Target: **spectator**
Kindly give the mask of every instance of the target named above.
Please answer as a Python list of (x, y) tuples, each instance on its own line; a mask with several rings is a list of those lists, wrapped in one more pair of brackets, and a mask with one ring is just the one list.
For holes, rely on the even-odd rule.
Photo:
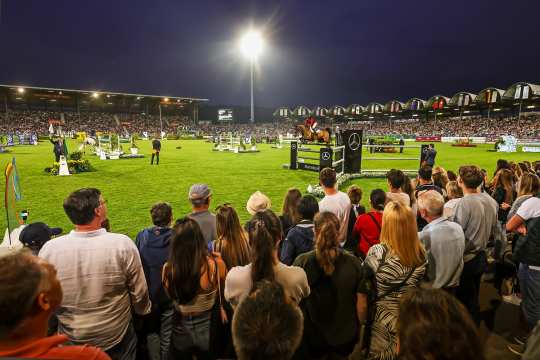
[(358, 217), (366, 212), (365, 207), (360, 204), (362, 197), (362, 192), (361, 188), (356, 185), (351, 185), (348, 189), (347, 194), (351, 202), (351, 206), (347, 232), (347, 240), (343, 247), (345, 249), (354, 254), (358, 247), (358, 239), (353, 237), (354, 226)]
[(0, 357), (5, 358), (74, 359), (102, 360), (111, 359), (98, 348), (86, 345), (70, 346), (66, 344), (68, 337), (64, 335), (47, 336), (48, 321), (61, 304), (63, 295), (62, 288), (57, 277), (55, 267), (43, 260), (24, 251), (20, 251), (0, 257), (0, 305), (2, 321), (0, 327)]
[(448, 182), (448, 179), (446, 175), (442, 172), (436, 172), (438, 173), (433, 173), (432, 177), (433, 179), (433, 184), (441, 189), (443, 197), (446, 198), (447, 196), (446, 190), (446, 186)]
[(53, 237), (58, 235), (62, 233), (62, 228), (51, 228), (43, 222), (37, 222), (26, 225), (22, 230), (19, 236), (19, 240), (23, 245), (31, 250), (34, 255), (38, 254), (43, 245)]
[(316, 198), (311, 195), (306, 195), (302, 197), (298, 206), (298, 211), (302, 220), (288, 232), (289, 233), (283, 242), (283, 246), (280, 256), (280, 260), (286, 265), (292, 265), (297, 256), (301, 254), (312, 250), (314, 244), (313, 240), (314, 236), (313, 228), (314, 226), (313, 221), (314, 217), (319, 211), (319, 207)]
[(465, 245), (465, 237), (461, 226), (448, 220), (443, 216), (444, 202), (444, 197), (435, 191), (431, 190), (422, 194), (418, 202), (419, 210), (420, 214), (428, 223), (418, 235), (427, 253), (428, 261), (427, 277), (433, 288), (442, 288), (454, 294), (456, 288), (459, 284), (459, 280), (463, 267), (463, 257)]
[(57, 313), (59, 333), (67, 335), (70, 341), (76, 344), (89, 344), (100, 347), (113, 359), (135, 359), (136, 345), (136, 337), (132, 322), (132, 311), (140, 315), (148, 314), (151, 309), (147, 286), (141, 262), (137, 248), (131, 239), (124, 235), (106, 232), (100, 225), (107, 215), (106, 203), (99, 190), (92, 188), (84, 188), (71, 193), (65, 200), (63, 206), (67, 215), (75, 227), (70, 233), (47, 242), (40, 251), (39, 256), (56, 267), (59, 280), (64, 290), (64, 300)]
[(306, 272), (309, 284), (312, 291), (303, 303), (304, 310), (306, 314), (304, 321), (304, 344), (310, 358), (319, 358), (336, 354), (343, 357), (348, 356), (353, 350), (359, 335), (359, 318), (351, 315), (357, 313), (358, 293), (362, 279), (361, 261), (348, 252), (342, 250), (337, 239), (340, 224), (336, 216), (328, 211), (315, 215), (315, 249), (296, 258), (295, 265), (302, 267)]
[(150, 314), (144, 318), (144, 334), (146, 338), (150, 359), (163, 359), (167, 357), (170, 341), (170, 336), (172, 329), (172, 318), (174, 310), (171, 303), (164, 290), (161, 279), (162, 271), (163, 266), (167, 260), (170, 248), (170, 244), (172, 216), (172, 207), (167, 203), (160, 202), (153, 205), (150, 211), (152, 222), (154, 226), (145, 229), (138, 233), (135, 243), (139, 251), (144, 272), (149, 291), (150, 300), (152, 301), (152, 310)]
[(330, 168), (325, 168), (321, 170), (319, 177), (320, 184), (324, 192), (325, 196), (319, 203), (319, 211), (322, 212), (328, 211), (334, 213), (337, 217), (340, 223), (339, 241), (343, 245), (347, 238), (348, 221), (351, 205), (349, 198), (346, 194), (336, 189), (336, 183), (337, 183), (335, 170)]
[(447, 173), (448, 181), (457, 181), (457, 176), (454, 171), (448, 170)]
[(247, 232), (241, 227), (239, 218), (234, 208), (228, 204), (218, 206), (216, 210), (217, 238), (213, 245), (213, 250), (221, 254), (223, 260), (228, 269), (238, 266), (243, 266), (249, 264), (250, 248), (249, 241)]
[(389, 192), (386, 193), (386, 198), (390, 201), (397, 201), (401, 203), (406, 206), (410, 206), (410, 199), (408, 194), (404, 193), (401, 188), (406, 180), (408, 180), (405, 175), (401, 170), (391, 169), (386, 175), (387, 180), (389, 188)]
[(292, 188), (288, 190), (283, 203), (282, 214), (279, 218), (281, 222), (284, 236), (285, 238), (290, 229), (300, 221), (300, 217), (298, 213), (298, 204), (302, 196), (301, 192), (297, 188)]
[(429, 144), (427, 148), (424, 151), (425, 158), (424, 159), (425, 165), (432, 167), (434, 166), (435, 160), (437, 153), (437, 152), (434, 148), (434, 144)]
[(302, 339), (303, 327), (303, 318), (302, 313), (296, 304), (290, 300), (286, 293), (279, 283), (265, 280), (256, 284), (255, 288), (238, 307), (234, 314), (232, 325), (232, 334), (234, 346), (239, 360), (287, 360), (292, 358)]
[(415, 195), (415, 191), (416, 187), (414, 180), (409, 178), (407, 175), (404, 175), (404, 179), (403, 183), (401, 187), (402, 192), (408, 195), (410, 202), (410, 206), (411, 208), (413, 213), (416, 214), (417, 212), (417, 200)]
[[(391, 201), (385, 206), (382, 223), (381, 243), (371, 247), (366, 257), (364, 264), (372, 270), (375, 276), (377, 299), (374, 305), (376, 309), (372, 325), (370, 345), (370, 358), (396, 358), (398, 305), (401, 296), (407, 289), (417, 287), (423, 277), (426, 270), (426, 256), (418, 237), (415, 218), (409, 208), (398, 202)], [(363, 309), (367, 309), (367, 295), (370, 289), (362, 289), (359, 306)], [(367, 314), (362, 314), (360, 318), (365, 318)]]
[(403, 360), (432, 359), (447, 360), (455, 359), (466, 360), (484, 360), (482, 343), (477, 329), (463, 305), (453, 297), (440, 290), (432, 289), (427, 290), (413, 289), (403, 295), (399, 307), (398, 329), (399, 347), (398, 359)]
[(228, 273), (225, 284), (225, 297), (235, 308), (249, 294), (254, 284), (262, 280), (276, 281), (280, 284), (291, 299), (298, 303), (310, 293), (305, 272), (299, 267), (285, 265), (278, 260), (277, 249), (282, 236), (281, 224), (278, 217), (270, 210), (256, 212), (250, 223), (249, 237), (251, 246), (251, 263), (245, 266), (232, 268)]
[(353, 236), (358, 239), (358, 254), (361, 258), (365, 258), (371, 246), (378, 244), (382, 225), (383, 211), (387, 200), (385, 191), (379, 189), (374, 189), (370, 195), (370, 200), (371, 208), (369, 212), (358, 217), (353, 232)]
[(462, 166), (459, 170), (458, 183), (462, 189), (464, 196), (455, 206), (454, 213), (450, 220), (462, 225), (465, 237), (464, 266), (460, 280), (460, 284), (457, 290), (456, 295), (470, 312), (472, 317), (478, 324), (480, 320), (478, 299), (480, 283), (486, 264), (486, 249), (489, 238), (500, 239), (500, 229), (497, 219), (498, 204), (488, 195), (481, 193), (479, 189), (483, 182), (483, 174), (477, 166)]
[(540, 199), (537, 195), (526, 200), (517, 210), (516, 214), (507, 223), (505, 228), (509, 231), (514, 231), (524, 236), (523, 239), (516, 244), (514, 251), (514, 260), (520, 263), (518, 273), (519, 282), (522, 296), (521, 308), (528, 325), (531, 330), (540, 319)]
[(517, 197), (512, 206), (508, 214), (507, 219), (511, 219), (516, 212), (523, 203), (528, 199), (537, 194), (540, 190), (540, 182), (539, 178), (534, 174), (524, 173), (518, 182), (518, 188)]
[(498, 205), (498, 220), (504, 225), (506, 222), (508, 213), (515, 198), (513, 175), (512, 171), (505, 169), (501, 169), (494, 178), (491, 195), (494, 198)]
[(254, 216), (257, 212), (266, 210), (271, 208), (271, 201), (266, 195), (259, 191), (257, 191), (251, 195), (247, 202), (246, 209), (250, 215)]
[[(418, 184), (416, 188), (415, 195), (416, 199), (419, 200), (419, 196), (421, 196), (423, 192), (430, 190), (434, 190), (438, 192), (444, 196), (442, 189), (437, 186), (433, 184), (432, 177), (432, 168), (428, 165), (424, 165), (419, 169), (418, 174)], [(428, 223), (422, 218), (418, 212), (416, 212), (417, 216), (417, 221), (418, 229), (420, 232), (423, 228)]]
[(446, 189), (448, 200), (444, 205), (444, 209), (443, 216), (448, 217), (446, 218), (452, 217), (454, 213), (455, 207), (460, 200), (463, 196), (463, 192), (457, 181), (449, 181), (446, 187)]
[(219, 257), (215, 258), (209, 255), (205, 239), (197, 222), (192, 217), (186, 217), (176, 221), (172, 231), (171, 244), (171, 249), (168, 260), (163, 269), (163, 284), (169, 296), (174, 302), (176, 309), (173, 318), (173, 326), (169, 350), (169, 359), (190, 359), (194, 356), (198, 358), (211, 358), (210, 327), (212, 309), (219, 299), (219, 282), (224, 280), (227, 272), (225, 264)]
[(193, 218), (198, 223), (210, 250), (212, 242), (216, 239), (216, 222), (215, 215), (210, 212), (209, 209), (212, 194), (210, 188), (205, 184), (195, 184), (190, 187), (188, 199), (192, 205), (192, 212), (189, 216)]

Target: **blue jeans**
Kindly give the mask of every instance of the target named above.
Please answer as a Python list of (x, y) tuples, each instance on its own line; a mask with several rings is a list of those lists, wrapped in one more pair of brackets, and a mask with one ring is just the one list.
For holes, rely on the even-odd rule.
[(132, 323), (130, 323), (126, 332), (120, 343), (105, 351), (109, 355), (112, 360), (136, 360), (137, 337)]
[(532, 329), (540, 319), (540, 270), (531, 270), (527, 264), (521, 263), (519, 269), (518, 275), (522, 297), (521, 308), (528, 325)]
[(155, 332), (148, 333), (146, 336), (149, 355), (150, 360), (163, 360), (167, 359), (171, 337), (173, 316), (175, 311), (172, 307), (164, 311), (163, 313), (159, 314), (160, 319), (159, 330)]
[(181, 359), (192, 360), (194, 356), (197, 360), (208, 359), (213, 359), (209, 351), (210, 339), (210, 333), (211, 311), (206, 312), (196, 316), (182, 315), (175, 311), (173, 318), (173, 323), (171, 341), (169, 348), (169, 359)]

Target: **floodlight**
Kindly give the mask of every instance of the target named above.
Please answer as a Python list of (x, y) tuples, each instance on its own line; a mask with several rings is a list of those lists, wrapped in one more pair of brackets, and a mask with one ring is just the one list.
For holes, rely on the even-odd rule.
[(93, 98), (98, 98), (99, 97), (99, 93), (97, 92), (93, 92), (92, 95)]
[(254, 30), (250, 30), (241, 38), (240, 45), (241, 50), (244, 55), (245, 56), (252, 61), (256, 59), (262, 50), (263, 45), (263, 41), (262, 36), (260, 32)]
[(22, 87), (18, 87), (17, 90), (19, 94), (23, 94), (25, 91), (26, 90)]
[(169, 102), (169, 98), (167, 97), (166, 97), (162, 100), (165, 102)]

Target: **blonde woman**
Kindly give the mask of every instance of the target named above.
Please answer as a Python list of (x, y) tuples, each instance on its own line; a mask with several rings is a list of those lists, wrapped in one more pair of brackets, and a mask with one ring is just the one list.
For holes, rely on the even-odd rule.
[[(396, 359), (397, 331), (396, 324), (398, 315), (399, 303), (401, 296), (407, 289), (417, 287), (423, 277), (426, 270), (427, 262), (425, 251), (419, 240), (417, 231), (416, 218), (409, 207), (397, 202), (391, 201), (385, 206), (380, 237), (380, 244), (372, 246), (368, 252), (364, 265), (368, 266), (374, 271), (377, 293), (371, 338), (369, 359)], [(367, 296), (363, 295), (359, 301), (366, 305), (362, 307), (367, 309)]]
[(453, 215), (456, 204), (460, 201), (463, 196), (463, 192), (457, 181), (449, 181), (447, 185), (446, 184), (446, 189), (448, 200), (444, 205), (444, 209), (443, 216), (448, 218)]

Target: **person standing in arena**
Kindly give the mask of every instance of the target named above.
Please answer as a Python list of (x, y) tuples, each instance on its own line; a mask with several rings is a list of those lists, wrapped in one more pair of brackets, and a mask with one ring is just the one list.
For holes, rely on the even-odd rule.
[(55, 162), (59, 163), (58, 162), (60, 161), (60, 157), (61, 155), (65, 155), (64, 152), (63, 140), (59, 138), (59, 139), (54, 140), (51, 138), (49, 138), (49, 140), (53, 145), (53, 152), (55, 156)]
[(160, 140), (156, 137), (152, 142), (152, 150), (151, 165), (153, 165), (154, 161), (154, 157), (156, 157), (156, 165), (159, 165), (159, 156), (161, 148), (161, 144)]

